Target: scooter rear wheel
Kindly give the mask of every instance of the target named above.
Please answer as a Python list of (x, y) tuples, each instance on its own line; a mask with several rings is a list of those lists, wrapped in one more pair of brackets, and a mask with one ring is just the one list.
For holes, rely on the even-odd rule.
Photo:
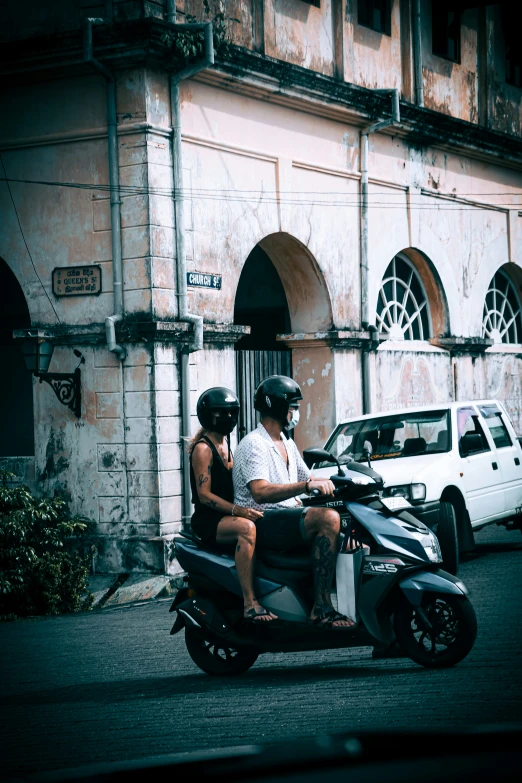
[(394, 617), (394, 628), (397, 641), (409, 657), (417, 663), (429, 668), (439, 668), (453, 666), (465, 658), (472, 649), (477, 633), (477, 625), (475, 612), (471, 603), (465, 596), (460, 597), (446, 594), (427, 593), (424, 597), (421, 607), (416, 607), (404, 600), (396, 611)]
[(188, 653), (195, 664), (206, 673), (213, 676), (232, 676), (244, 673), (254, 664), (258, 657), (258, 652), (249, 648), (240, 648), (226, 647), (222, 643), (217, 644), (204, 640), (190, 629), (185, 628), (185, 640)]

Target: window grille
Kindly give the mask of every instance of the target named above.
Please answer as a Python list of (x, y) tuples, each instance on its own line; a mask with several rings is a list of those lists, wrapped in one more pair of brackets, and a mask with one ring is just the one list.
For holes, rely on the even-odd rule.
[(503, 271), (499, 270), (492, 279), (485, 299), (483, 315), (482, 335), (494, 340), (494, 344), (507, 343), (522, 344), (522, 307), (514, 285), (508, 276)]
[(380, 335), (383, 339), (398, 340), (427, 340), (431, 335), (431, 322), (428, 299), (427, 295), (421, 280), (413, 264), (404, 257), (399, 255), (392, 260), (385, 273), (379, 294), (377, 308), (377, 323)]

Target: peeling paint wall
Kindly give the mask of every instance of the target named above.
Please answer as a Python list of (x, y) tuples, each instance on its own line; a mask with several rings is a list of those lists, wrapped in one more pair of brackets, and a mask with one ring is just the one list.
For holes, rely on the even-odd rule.
[(461, 13), (460, 40), (460, 62), (452, 62), (432, 53), (431, 0), (421, 0), (423, 15), (422, 30), (424, 105), (429, 108), (474, 123), (478, 123), (478, 70), (479, 66), (478, 39), (478, 13), (476, 9), (469, 9)]
[(375, 354), (373, 370), (375, 375), (373, 409), (377, 411), (386, 411), (432, 404), (453, 399), (451, 359), (446, 351), (435, 349), (429, 346), (412, 351), (406, 342), (400, 345), (384, 343)]
[(322, 0), (320, 8), (298, 0), (269, 0), (265, 3), (264, 12), (265, 34), (265, 54), (328, 75), (334, 75), (334, 35), (332, 5), (332, 0)]
[[(59, 402), (50, 386), (33, 381), (35, 425), (34, 489), (47, 493), (61, 492), (70, 503), (71, 512), (84, 514), (96, 522), (97, 570), (106, 571), (165, 570), (165, 542), (179, 528), (181, 513), (179, 390), (176, 346), (150, 343), (127, 345), (128, 356), (123, 365), (105, 348), (103, 319), (113, 312), (111, 226), (110, 221), (104, 79), (95, 75), (12, 90), (4, 98), (13, 108), (2, 128), (2, 160), (10, 178), (47, 181), (65, 186), (31, 185), (13, 182), (10, 188), (24, 234), (23, 238), (6, 185), (0, 187), (0, 255), (15, 272), (26, 297), (33, 326), (58, 327), (68, 336), (62, 346), (58, 337), (50, 371), (71, 373), (79, 362), (72, 352), (76, 346), (86, 358), (81, 370), (82, 412), (79, 420)], [(166, 77), (145, 70), (122, 72), (117, 75), (118, 147), (122, 193), (123, 296), (126, 315), (134, 320), (175, 319), (177, 307), (174, 292), (172, 174)], [(102, 292), (99, 296), (56, 298), (52, 292), (51, 277), (53, 267), (98, 264), (102, 267)], [(147, 134), (139, 127), (146, 122), (165, 125), (165, 133)], [(92, 331), (91, 343), (81, 335), (86, 326)]]
[(344, 56), (345, 80), (352, 83), (372, 89), (381, 88), (401, 88), (401, 19), (399, 2), (392, 2), (391, 23), (391, 36), (385, 35), (358, 24), (358, 17), (357, 0), (346, 0), (346, 15), (344, 27)]

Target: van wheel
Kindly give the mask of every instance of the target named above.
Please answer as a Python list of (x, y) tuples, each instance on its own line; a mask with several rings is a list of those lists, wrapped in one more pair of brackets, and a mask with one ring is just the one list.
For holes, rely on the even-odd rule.
[(437, 536), (441, 550), (444, 570), (456, 576), (459, 566), (459, 546), (455, 510), (452, 504), (448, 502), (440, 502), (440, 516), (437, 531)]

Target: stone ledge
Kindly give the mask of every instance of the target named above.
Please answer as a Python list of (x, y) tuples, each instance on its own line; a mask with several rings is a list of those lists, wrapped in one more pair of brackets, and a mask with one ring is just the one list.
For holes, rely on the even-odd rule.
[(331, 330), (312, 333), (299, 333), (279, 334), (276, 338), (278, 342), (290, 348), (318, 347), (322, 345), (326, 345), (337, 348), (370, 348), (374, 347), (375, 341), (373, 340), (369, 331)]
[(449, 351), (452, 356), (469, 355), (476, 355), (483, 354), (487, 349), (493, 345), (493, 340), (489, 338), (475, 337), (464, 337), (450, 336), (448, 337), (436, 337), (429, 340), (430, 344)]
[[(191, 323), (176, 321), (145, 321), (125, 320), (116, 326), (117, 341), (124, 344), (131, 343), (165, 342), (182, 344), (191, 336), (193, 328)], [(55, 345), (106, 345), (105, 328), (103, 324), (78, 325), (66, 325), (62, 324), (57, 326), (44, 326), (27, 329), (13, 330), (14, 339), (23, 340), (37, 331), (41, 332), (41, 337), (51, 339)], [(246, 335), (250, 333), (250, 326), (208, 323), (204, 322), (204, 342), (209, 344), (220, 343), (228, 343), (233, 344)]]

